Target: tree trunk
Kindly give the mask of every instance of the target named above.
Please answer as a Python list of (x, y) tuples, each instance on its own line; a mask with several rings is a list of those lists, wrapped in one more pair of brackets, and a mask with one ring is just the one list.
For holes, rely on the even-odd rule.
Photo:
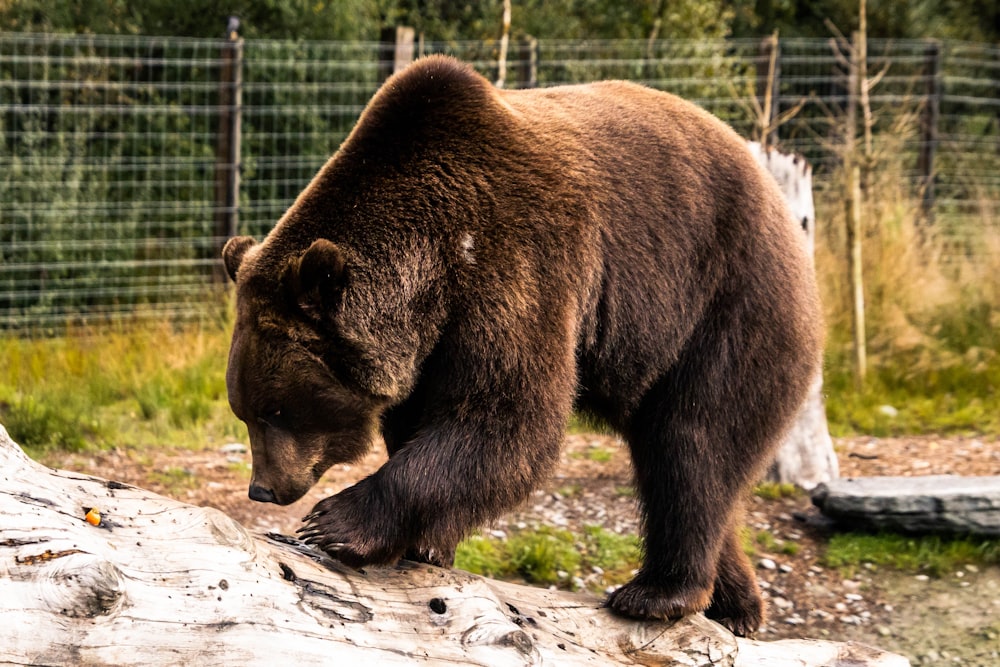
[(461, 572), (405, 562), (395, 567), (352, 570), (294, 539), (278, 535), (255, 536), (218, 510), (191, 506), (130, 486), (85, 475), (46, 468), (28, 459), (0, 426), (0, 623), (4, 629), (0, 664), (211, 664), (215, 665), (342, 664), (605, 665), (609, 664), (716, 665), (907, 665), (906, 659), (860, 645), (813, 641), (763, 643), (737, 638), (699, 614), (674, 623), (631, 621), (614, 616), (593, 597), (493, 581)]
[[(789, 482), (808, 490), (822, 483), (836, 479), (839, 475), (839, 466), (828, 429), (822, 393), (822, 370), (814, 379), (807, 398), (794, 424), (785, 439), (767, 477), (770, 481)], [(811, 168), (802, 156), (787, 155), (771, 149), (763, 149), (759, 143), (750, 142), (749, 147), (761, 165), (774, 176), (788, 203), (793, 217), (801, 226), (806, 236), (809, 253), (813, 254), (815, 242), (815, 211), (812, 191)]]

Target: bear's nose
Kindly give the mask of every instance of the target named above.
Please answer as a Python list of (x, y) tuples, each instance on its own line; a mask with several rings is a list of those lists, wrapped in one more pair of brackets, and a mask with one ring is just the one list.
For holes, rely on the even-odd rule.
[(249, 488), (249, 498), (257, 502), (276, 503), (276, 499), (272, 490), (264, 488), (260, 486), (252, 484)]

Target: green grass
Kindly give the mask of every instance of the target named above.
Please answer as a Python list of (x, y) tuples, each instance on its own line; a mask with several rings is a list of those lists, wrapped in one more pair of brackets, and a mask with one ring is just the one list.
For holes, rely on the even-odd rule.
[(36, 458), (54, 451), (81, 451), (109, 446), (147, 446), (160, 441), (177, 446), (199, 446), (219, 440), (246, 437), (241, 424), (229, 413), (224, 375), (230, 333), (224, 324), (200, 327), (136, 326), (128, 329), (78, 333), (60, 338), (22, 339), (0, 337), (0, 419), (14, 440)]
[(906, 572), (923, 573), (937, 577), (956, 571), (966, 564), (985, 565), (1000, 565), (1000, 540), (967, 537), (951, 538), (936, 536), (907, 536), (889, 533), (878, 534), (844, 533), (832, 537), (822, 558), (823, 565), (841, 570), (847, 576), (851, 576), (861, 567), (887, 567)]
[(640, 543), (637, 537), (619, 535), (592, 525), (579, 534), (547, 527), (517, 532), (506, 539), (478, 536), (467, 539), (459, 545), (456, 555), (456, 567), (478, 574), (495, 578), (524, 581), (540, 585), (551, 585), (571, 589), (575, 587), (574, 580), (588, 580), (591, 589), (602, 590), (608, 585), (623, 583), (631, 578), (641, 559)]
[(804, 493), (803, 491), (791, 483), (765, 482), (758, 484), (754, 491), (755, 495), (766, 500), (776, 500), (796, 497)]

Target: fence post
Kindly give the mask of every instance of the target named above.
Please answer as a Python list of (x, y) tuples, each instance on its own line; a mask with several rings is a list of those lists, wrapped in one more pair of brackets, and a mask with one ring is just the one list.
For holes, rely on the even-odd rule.
[(399, 26), (382, 29), (381, 34), (379, 52), (379, 83), (383, 82), (394, 73), (400, 71), (413, 61), (414, 55), (414, 46), (415, 30), (409, 27)]
[[(238, 231), (238, 218), (240, 174), (242, 89), (243, 41), (238, 33), (239, 19), (230, 16), (226, 33), (227, 42), (222, 46), (219, 87), (218, 130), (216, 141), (216, 159), (214, 189), (213, 259), (220, 259), (222, 248), (228, 238), (236, 235)], [(213, 278), (216, 282), (225, 282), (225, 273), (221, 261), (214, 263)]]
[(518, 87), (523, 88), (537, 88), (538, 45), (538, 40), (533, 37), (521, 38), (518, 45), (517, 68)]
[(924, 54), (925, 60), (923, 76), (924, 80), (924, 98), (921, 107), (919, 124), (920, 130), (920, 146), (917, 165), (920, 180), (921, 200), (921, 219), (926, 224), (932, 224), (934, 220), (935, 196), (935, 183), (934, 162), (938, 139), (938, 128), (941, 98), (940, 74), (941, 66), (941, 43), (936, 40), (928, 40)]
[(776, 144), (779, 139), (779, 127), (777, 121), (780, 114), (780, 104), (781, 52), (777, 32), (761, 41), (759, 64), (757, 68), (758, 93), (763, 99), (761, 106), (762, 116), (760, 120), (761, 126), (761, 133), (760, 142), (765, 149)]

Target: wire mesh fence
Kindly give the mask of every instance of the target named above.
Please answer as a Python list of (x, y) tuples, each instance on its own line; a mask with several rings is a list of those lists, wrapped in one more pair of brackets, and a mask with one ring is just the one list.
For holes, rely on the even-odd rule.
[[(218, 250), (231, 233), (265, 234), (348, 133), (385, 73), (384, 45), (377, 43), (199, 40), (171, 38), (1, 34), (0, 43), (0, 332), (52, 330), (70, 323), (129, 317), (198, 317), (223, 287)], [(529, 42), (512, 43), (503, 79), (506, 87), (544, 86), (612, 78), (633, 80), (683, 96), (717, 114), (748, 138), (766, 137), (784, 149), (804, 154), (813, 166), (820, 191), (834, 184), (847, 107), (853, 105), (842, 56), (829, 40), (785, 40), (770, 46), (756, 40), (707, 42), (647, 41)], [(955, 238), (954, 252), (967, 256), (986, 251), (978, 239), (998, 232), (995, 213), (1000, 195), (1000, 47), (978, 44), (900, 41), (869, 43), (868, 70), (880, 79), (870, 92), (876, 150), (896, 161), (902, 187), (930, 207), (935, 225)], [(498, 44), (492, 42), (416, 43), (414, 54), (449, 53), (470, 62), (491, 79), (498, 80)]]

